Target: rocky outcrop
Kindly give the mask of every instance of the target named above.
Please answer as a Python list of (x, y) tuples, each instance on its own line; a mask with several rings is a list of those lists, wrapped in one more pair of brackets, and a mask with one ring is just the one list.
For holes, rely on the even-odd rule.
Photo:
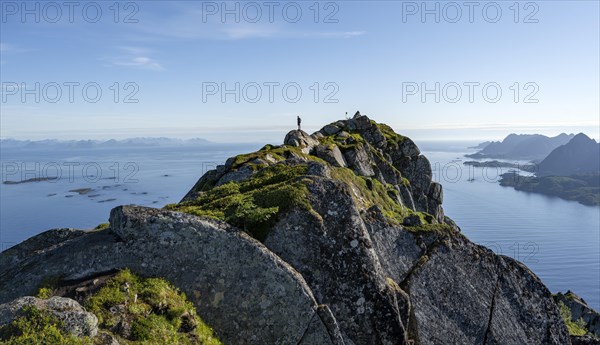
[(28, 296), (19, 298), (8, 303), (0, 304), (0, 327), (7, 325), (23, 314), (23, 310), (28, 307), (32, 307), (52, 315), (60, 321), (62, 330), (67, 333), (80, 337), (94, 337), (98, 332), (98, 320), (95, 315), (87, 311), (76, 301), (68, 298), (58, 297), (52, 297), (48, 299), (44, 299)]
[(590, 308), (584, 300), (571, 291), (567, 291), (566, 293), (558, 293), (552, 296), (556, 303), (565, 307), (569, 318), (568, 322), (580, 323), (588, 334), (586, 336), (576, 337), (572, 337), (573, 343), (592, 344), (600, 344), (600, 313)]
[[(203, 319), (217, 330), (224, 343), (247, 344), (297, 344), (310, 324), (313, 334), (320, 334), (323, 344), (335, 330), (328, 330), (324, 324), (313, 320), (317, 314), (317, 305), (303, 278), (290, 266), (248, 235), (225, 224), (179, 213), (148, 208), (123, 206), (111, 211), (110, 229), (81, 234), (64, 242), (59, 246), (44, 247), (34, 237), (28, 244), (39, 249), (17, 264), (5, 265), (3, 259), (21, 254), (20, 245), (2, 253), (0, 265), (0, 303), (5, 303), (20, 296), (33, 294), (45, 277), (60, 277), (65, 283), (127, 267), (141, 275), (164, 277), (182, 290), (196, 306)], [(56, 231), (39, 235), (46, 239)]]
[(288, 133), (284, 139), (284, 144), (289, 146), (300, 147), (304, 153), (309, 153), (312, 148), (318, 145), (318, 141), (309, 135), (305, 132), (301, 130), (293, 130)]
[(101, 231), (61, 233), (62, 238), (48, 242), (54, 232), (43, 234), (0, 254), (0, 304), (33, 292), (45, 277), (60, 277), (66, 284), (125, 267), (143, 276), (162, 276), (184, 291), (197, 307), (198, 312), (226, 344), (342, 344), (351, 345), (428, 344), (570, 344), (569, 335), (548, 289), (524, 265), (468, 241), (451, 219), (444, 215), (442, 186), (432, 181), (431, 165), (410, 139), (397, 134), (390, 128), (358, 114), (353, 119), (334, 122), (310, 136), (302, 131), (290, 131), (281, 147), (268, 145), (256, 152), (231, 158), (223, 165), (206, 173), (180, 203), (163, 210), (126, 206), (111, 211), (110, 228)]

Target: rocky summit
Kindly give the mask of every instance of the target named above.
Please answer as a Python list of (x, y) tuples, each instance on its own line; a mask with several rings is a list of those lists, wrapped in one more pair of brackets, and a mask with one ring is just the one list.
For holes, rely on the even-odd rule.
[(571, 344), (569, 333), (556, 303), (546, 286), (525, 265), (469, 241), (451, 219), (444, 215), (442, 185), (432, 181), (431, 165), (412, 140), (396, 133), (389, 127), (357, 114), (354, 118), (331, 123), (312, 135), (299, 131), (290, 131), (280, 146), (267, 145), (256, 152), (236, 156), (203, 175), (181, 202), (159, 209), (123, 205), (112, 210), (109, 227), (92, 231), (68, 229), (49, 230), (0, 254), (0, 304), (14, 305), (21, 297), (34, 295), (47, 279), (54, 279), (57, 286), (66, 286), (125, 269), (143, 277), (162, 277), (184, 292), (199, 314), (224, 344), (333, 344), (337, 345), (416, 344)]

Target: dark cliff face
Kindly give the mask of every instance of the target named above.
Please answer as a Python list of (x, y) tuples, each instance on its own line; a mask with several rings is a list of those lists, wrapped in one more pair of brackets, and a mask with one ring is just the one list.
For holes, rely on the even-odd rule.
[(141, 275), (164, 277), (183, 290), (196, 305), (199, 314), (225, 343), (238, 344), (519, 344), (570, 344), (568, 333), (548, 289), (523, 265), (470, 242), (442, 211), (442, 187), (431, 180), (431, 166), (412, 141), (363, 116), (330, 124), (312, 136), (300, 131), (289, 132), (283, 146), (267, 146), (256, 152), (231, 158), (224, 165), (205, 174), (182, 201), (163, 210), (137, 207), (120, 207), (112, 210), (109, 229), (92, 232), (50, 231), (0, 254), (0, 304), (33, 292), (45, 277), (54, 276), (71, 281), (126, 267)]

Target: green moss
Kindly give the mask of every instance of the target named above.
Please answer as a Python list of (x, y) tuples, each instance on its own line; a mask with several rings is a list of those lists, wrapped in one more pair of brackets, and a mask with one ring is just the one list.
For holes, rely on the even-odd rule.
[(407, 178), (403, 177), (402, 177), (401, 181), (403, 186), (408, 188), (411, 185), (409, 180)]
[(561, 300), (558, 304), (561, 316), (564, 321), (570, 335), (578, 336), (582, 336), (588, 333), (584, 320), (580, 317), (577, 321), (572, 320), (572, 316), (571, 311), (568, 306), (566, 306)]
[(412, 232), (435, 232), (441, 234), (452, 234), (454, 231), (452, 227), (446, 224), (421, 224), (423, 225), (413, 226), (405, 226), (405, 230), (406, 229)]
[(39, 289), (36, 295), (36, 297), (44, 299), (48, 299), (53, 296), (53, 289), (43, 287)]
[(293, 153), (302, 156), (310, 157), (303, 153), (299, 148), (285, 145), (279, 146), (266, 145), (258, 151), (246, 154), (242, 154), (234, 157), (234, 160), (231, 169), (236, 169), (243, 165), (246, 165), (251, 167), (255, 164), (251, 163), (254, 159), (260, 159), (267, 160), (266, 157), (268, 155), (277, 162), (282, 161), (289, 157)]
[(391, 143), (398, 145), (404, 141), (405, 137), (394, 132), (394, 130), (389, 126), (385, 124), (381, 124), (371, 120), (372, 123), (376, 125), (383, 134), (388, 144)]
[(273, 225), (281, 214), (297, 206), (310, 211), (311, 207), (307, 199), (308, 191), (306, 185), (307, 181), (300, 178), (306, 175), (308, 167), (304, 165), (298, 165), (292, 166), (284, 164), (276, 164), (265, 168), (248, 179), (240, 182), (231, 182), (214, 188), (204, 193), (195, 200), (179, 204), (166, 206), (166, 208), (201, 216), (205, 216), (225, 221), (246, 231), (258, 240), (264, 240)]
[(29, 344), (33, 345), (40, 344), (73, 345), (92, 345), (92, 340), (86, 337), (82, 338), (78, 338), (61, 330), (62, 325), (61, 321), (51, 314), (45, 311), (40, 310), (32, 306), (27, 306), (22, 311), (22, 315), (6, 325), (0, 327), (0, 344), (13, 345), (20, 345)]
[(61, 277), (57, 276), (52, 276), (50, 277), (46, 277), (39, 286), (36, 295), (36, 297), (40, 298), (47, 299), (53, 296), (54, 294), (55, 289), (57, 288), (59, 283), (61, 279)]
[(110, 227), (110, 224), (108, 223), (102, 223), (98, 225), (93, 229), (96, 230), (102, 230), (106, 229)]
[(335, 145), (343, 152), (354, 149), (358, 146), (366, 143), (363, 137), (358, 133), (348, 133), (347, 137), (340, 136), (339, 133), (335, 135), (326, 136), (319, 139), (320, 143), (329, 147)]
[[(144, 279), (136, 276), (128, 270), (123, 270), (111, 279), (95, 294), (89, 298), (85, 304), (87, 309), (97, 315), (101, 329), (109, 330), (115, 326), (119, 320), (116, 318), (125, 318), (131, 321), (131, 339), (122, 340), (126, 344), (193, 344), (216, 345), (221, 344), (212, 331), (198, 316), (192, 303), (188, 301), (183, 293), (163, 279), (155, 278)], [(110, 309), (117, 306), (125, 306), (125, 311), (118, 316)]]
[(351, 170), (347, 168), (335, 168), (331, 170), (333, 178), (344, 182), (352, 188), (354, 198), (360, 207), (367, 209), (375, 205), (379, 207), (386, 218), (396, 224), (401, 224), (403, 219), (407, 216), (411, 214), (412, 210), (402, 207), (394, 198), (399, 195), (392, 185), (383, 185), (377, 179), (368, 177), (358, 176)]

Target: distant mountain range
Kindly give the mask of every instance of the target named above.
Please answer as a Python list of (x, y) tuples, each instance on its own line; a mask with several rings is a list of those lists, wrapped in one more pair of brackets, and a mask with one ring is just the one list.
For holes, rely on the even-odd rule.
[(6, 139), (0, 140), (0, 148), (4, 149), (9, 148), (38, 149), (54, 148), (58, 147), (65, 148), (80, 148), (84, 149), (97, 148), (143, 147), (185, 146), (207, 145), (212, 143), (206, 140), (198, 138), (190, 139), (178, 139), (161, 137), (153, 138), (140, 137), (138, 138), (131, 138), (119, 140), (112, 139), (104, 141), (96, 140), (64, 140), (51, 139), (34, 141), (30, 140), (24, 140)]
[(567, 143), (574, 138), (574, 134), (567, 134), (563, 133), (554, 137), (548, 137), (544, 135), (534, 134), (510, 134), (501, 142), (488, 142), (482, 143), (474, 148), (483, 148), (475, 154), (466, 155), (467, 157), (479, 159), (484, 158), (507, 159), (530, 160), (538, 161), (543, 159), (558, 147)]
[(600, 172), (600, 144), (595, 141), (584, 134), (578, 134), (566, 144), (559, 147), (552, 151), (543, 161), (539, 163), (538, 167), (537, 176), (543, 176), (554, 175), (565, 176), (577, 174), (597, 173)]
[(586, 205), (600, 205), (600, 144), (581, 132), (575, 136), (567, 143), (555, 149), (537, 165), (536, 176), (523, 176), (513, 173), (503, 174), (499, 183), (503, 186), (511, 186), (518, 190), (556, 196), (569, 200), (574, 200)]

